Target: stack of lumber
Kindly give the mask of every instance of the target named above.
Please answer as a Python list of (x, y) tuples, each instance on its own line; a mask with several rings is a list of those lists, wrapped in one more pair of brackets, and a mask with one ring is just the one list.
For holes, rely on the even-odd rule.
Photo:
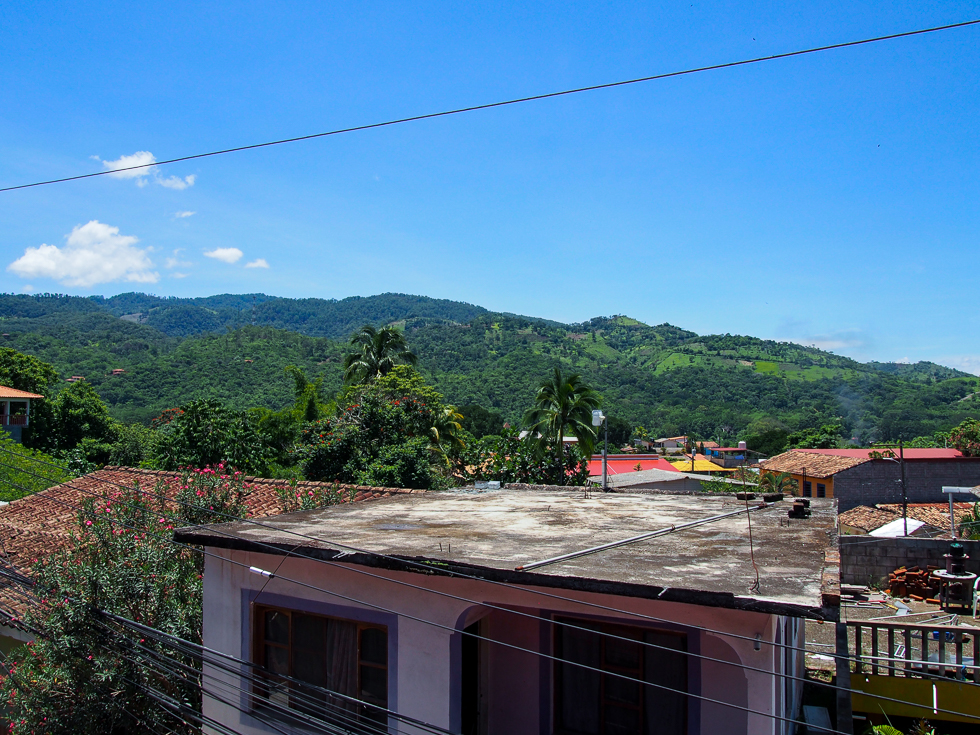
[(938, 604), (939, 580), (931, 574), (939, 567), (933, 566), (927, 566), (923, 571), (918, 566), (908, 568), (900, 567), (889, 575), (889, 587), (888, 594), (894, 597), (903, 598), (908, 598), (918, 601), (925, 601)]

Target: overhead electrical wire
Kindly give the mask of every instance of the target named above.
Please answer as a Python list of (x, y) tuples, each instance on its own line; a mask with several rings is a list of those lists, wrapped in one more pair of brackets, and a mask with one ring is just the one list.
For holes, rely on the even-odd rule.
[[(524, 648), (511, 644), (453, 628), (436, 622), (427, 620), (386, 608), (379, 605), (354, 598), (285, 576), (279, 576), (280, 579), (332, 596), (347, 600), (361, 605), (404, 617), (425, 624), (444, 629), (452, 633), (458, 633), (476, 638), (494, 644), (513, 649), (555, 661), (561, 663), (588, 669), (592, 667), (558, 658), (542, 652)], [(752, 710), (718, 700), (714, 700), (703, 696), (680, 690), (676, 690), (649, 682), (644, 682), (640, 680), (612, 672), (606, 672), (598, 669), (594, 669), (595, 671), (619, 678), (624, 678), (632, 682), (644, 684), (676, 693), (728, 707), (732, 707), (736, 709), (743, 709), (747, 712), (786, 721), (794, 721), (794, 720), (769, 713)], [(251, 571), (257, 571), (254, 567), (222, 556), (216, 555), (201, 548), (196, 547), (176, 541), (171, 538), (165, 537), (155, 533), (138, 529), (150, 535), (167, 541), (176, 545), (183, 546), (206, 555), (215, 557), (226, 563), (239, 566), (243, 568), (247, 568)], [(79, 510), (84, 511), (82, 507), (48, 497), (44, 499)], [(762, 671), (766, 676), (779, 677), (783, 677), (793, 679), (800, 679), (791, 675), (768, 671)], [(979, 717), (964, 713), (940, 709), (937, 711), (955, 715), (964, 716), (973, 719), (980, 719)], [(903, 703), (903, 700), (896, 699), (879, 695), (867, 695), (876, 699), (898, 703)], [(111, 518), (105, 519), (133, 530), (137, 530), (136, 528)], [(846, 691), (851, 691), (840, 687), (820, 682), (812, 682), (810, 683), (821, 684), (830, 688)], [(618, 613), (629, 616), (633, 616), (637, 614), (628, 611), (618, 610)], [(845, 658), (850, 661), (857, 661), (845, 656), (836, 656), (836, 658)], [(100, 499), (104, 499), (101, 495), (87, 491)], [(173, 500), (162, 495), (157, 497), (162, 497), (171, 502)], [(581, 602), (570, 598), (565, 598), (572, 602)], [(282, 550), (276, 549), (276, 554), (282, 554)], [(675, 653), (683, 653), (683, 652), (672, 649), (670, 650)], [(740, 668), (753, 668), (742, 664)], [(436, 591), (423, 588), (426, 591), (436, 593)], [(152, 495), (151, 493), (147, 493), (137, 488), (139, 492)], [(792, 646), (792, 649), (796, 651), (801, 649)], [(133, 489), (123, 486), (119, 486), (129, 490)], [(689, 626), (699, 630), (698, 626)], [(637, 641), (630, 641), (633, 643), (641, 643)], [(13, 487), (19, 487), (12, 483)], [(343, 567), (347, 570), (351, 567)], [(327, 560), (316, 560), (325, 562)], [(432, 568), (428, 568), (431, 573)], [(950, 663), (950, 668), (954, 665)], [(524, 588), (517, 587), (519, 590)]]
[[(445, 630), (454, 634), (458, 633), (496, 645), (556, 662), (588, 670), (668, 692), (681, 695), (725, 707), (787, 722), (797, 721), (780, 715), (754, 710), (750, 708), (659, 684), (646, 681), (615, 672), (607, 671), (576, 662), (562, 659), (552, 655), (454, 628), (454, 627), (395, 610), (382, 605), (365, 601), (286, 576), (279, 576), (278, 579), (331, 596), (427, 625)], [(251, 570), (251, 566), (165, 537), (144, 529), (139, 529), (141, 533), (164, 539), (174, 544), (187, 547), (230, 564)], [(112, 523), (116, 523), (132, 530), (136, 528), (111, 518), (105, 518)], [(73, 505), (47, 496), (46, 500), (69, 506)], [(777, 677), (780, 675), (772, 671), (766, 675)], [(72, 506), (79, 510), (84, 511), (80, 506)]]
[[(328, 537), (315, 537), (289, 529), (284, 529), (255, 518), (244, 518), (213, 510), (214, 515), (226, 518), (231, 522), (240, 522), (320, 543), (330, 543), (340, 549), (358, 553), (418, 569), (428, 574), (442, 571), (423, 563), (357, 547), (337, 541)], [(536, 595), (618, 614), (626, 614), (653, 622), (672, 623), (676, 621), (640, 613), (628, 613), (622, 609), (552, 593), (522, 585), (487, 579), (455, 570), (443, 574), (485, 583), (517, 591), (527, 592)], [(755, 637), (703, 627), (699, 630), (716, 635), (758, 643)], [(64, 472), (66, 468), (46, 461), (20, 454), (0, 445), (0, 451), (56, 468)], [(137, 487), (136, 491), (142, 495), (160, 500), (186, 505), (173, 498)], [(269, 543), (251, 541), (256, 545), (269, 547), (273, 555), (289, 555), (282, 549)], [(133, 491), (133, 487), (107, 480), (105, 484), (127, 492)], [(766, 645), (796, 649), (788, 644), (762, 641)], [(99, 493), (79, 488), (74, 488), (96, 498), (102, 498)], [(52, 480), (41, 475), (17, 468), (39, 479)], [(337, 564), (331, 560), (316, 559), (320, 563)], [(412, 586), (404, 581), (389, 580), (398, 584)], [(449, 594), (433, 590), (426, 590), (436, 594), (442, 595)], [(362, 574), (371, 574), (363, 570), (356, 570)], [(0, 466), (13, 467), (0, 462)]]
[[(403, 581), (375, 574), (359, 568), (331, 560), (319, 559), (311, 559), (317, 562), (345, 569), (345, 570), (413, 589), (504, 612), (520, 616), (530, 617), (539, 622), (541, 618), (528, 614), (501, 607), (482, 601), (477, 601)], [(777, 675), (770, 671), (756, 668), (749, 666), (690, 652), (680, 652), (685, 655), (718, 663), (738, 666), (744, 669), (757, 671), (766, 675)], [(279, 547), (261, 541), (250, 541), (257, 546), (270, 548), (270, 552), (257, 552), (284, 556), (277, 567), (281, 567), (284, 560), (294, 552), (300, 545), (294, 546), (292, 551), (285, 551)], [(644, 618), (657, 622), (676, 623), (676, 621), (650, 616), (605, 606), (599, 606), (606, 610), (622, 615)], [(220, 515), (239, 522), (254, 524), (275, 530), (281, 530), (277, 527), (262, 523), (253, 519), (243, 518), (216, 511), (214, 515)], [(646, 647), (675, 651), (664, 646), (647, 642), (638, 642), (608, 633), (597, 633), (601, 636), (640, 644)], [(191, 505), (166, 496), (136, 488), (138, 493), (164, 501), (187, 505)], [(340, 544), (340, 546), (368, 555), (372, 555), (398, 562), (403, 560), (376, 552), (372, 552)], [(548, 620), (554, 626), (559, 626), (582, 631), (595, 632), (567, 622)], [(445, 572), (450, 576), (459, 576), (465, 578), (487, 583), (493, 583), (493, 581), (463, 573)], [(577, 599), (552, 595), (548, 593), (540, 593), (568, 602), (588, 605), (592, 604)], [(276, 573), (249, 567), (252, 572), (260, 571), (266, 578), (262, 591)], [(536, 593), (539, 591), (517, 585), (513, 585), (506, 583), (496, 583), (521, 591)], [(321, 542), (331, 540), (318, 537), (310, 536), (296, 532), (290, 534)], [(766, 641), (769, 645), (784, 647), (795, 651), (800, 649), (789, 644), (770, 642)], [(234, 538), (238, 537), (217, 527), (211, 526), (210, 530)], [(419, 568), (429, 573), (438, 571), (429, 566), (415, 563)], [(134, 488), (107, 481), (106, 484), (130, 491)], [(788, 674), (777, 674), (789, 679), (806, 681), (810, 680)], [(704, 632), (716, 633), (712, 629), (696, 626), (688, 626)], [(857, 659), (830, 653), (836, 659), (846, 659), (850, 661), (857, 661)], [(103, 498), (99, 494), (92, 491), (84, 491), (96, 498)], [(755, 642), (759, 642), (754, 638), (744, 636), (736, 636)], [(298, 554), (298, 558), (309, 559), (311, 558)], [(734, 635), (721, 632), (717, 632), (722, 635)], [(824, 683), (818, 683), (823, 686), (832, 686)], [(897, 667), (889, 666), (896, 670), (901, 670)], [(188, 545), (173, 541), (177, 544)], [(0, 447), (4, 451), (11, 451)], [(1, 463), (0, 466), (9, 466)]]
[(961, 28), (978, 24), (980, 19), (844, 42), (770, 55), (697, 67), (618, 81), (586, 86), (435, 112), (415, 115), (378, 122), (335, 129), (328, 131), (215, 150), (208, 152), (175, 157), (152, 163), (40, 181), (0, 188), (0, 193), (52, 184), (62, 183), (199, 159), (362, 131), (507, 106), (647, 82), (801, 56), (811, 54)]

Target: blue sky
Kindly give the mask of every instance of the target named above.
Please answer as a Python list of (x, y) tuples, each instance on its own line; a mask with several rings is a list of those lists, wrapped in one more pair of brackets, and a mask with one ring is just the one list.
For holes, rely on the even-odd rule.
[[(737, 333), (814, 344), (864, 360), (930, 360), (980, 373), (980, 319), (975, 304), (980, 210), (977, 123), (980, 118), (980, 26), (156, 168), (143, 176), (99, 178), (0, 194), (0, 290), (109, 295), (134, 290), (187, 297), (237, 291), (332, 299), (397, 290), (570, 322), (621, 312), (649, 323), (668, 322), (703, 333)], [(219, 148), (979, 18), (980, 3), (493, 3), (40, 3), (0, 6), (0, 187), (102, 170), (127, 160), (158, 160)]]

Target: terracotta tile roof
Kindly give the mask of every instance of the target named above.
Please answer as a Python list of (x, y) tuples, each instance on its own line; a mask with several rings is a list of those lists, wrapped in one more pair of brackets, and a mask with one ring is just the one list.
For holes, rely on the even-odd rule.
[[(11, 502), (0, 509), (0, 559), (18, 572), (27, 574), (35, 560), (62, 547), (76, 527), (77, 509), (86, 500), (137, 485), (146, 492), (175, 496), (180, 473), (132, 468), (107, 466), (103, 469)], [(289, 481), (245, 477), (245, 483), (252, 488), (247, 501), (250, 517), (263, 517), (284, 513), (277, 490), (289, 487)], [(398, 494), (424, 493), (424, 490), (345, 485), (338, 485), (342, 491), (354, 490), (353, 503)], [(0, 580), (0, 609), (22, 614), (23, 610), (20, 596)], [(303, 491), (332, 487), (334, 483), (299, 481), (296, 490)]]
[(868, 533), (882, 526), (901, 517), (900, 513), (896, 513), (871, 506), (858, 506), (838, 515), (838, 520), (841, 526), (847, 526)]
[(44, 396), (0, 385), (0, 399), (42, 399)]
[(808, 477), (821, 478), (830, 477), (839, 472), (870, 461), (869, 457), (854, 457), (833, 455), (795, 450), (791, 450), (761, 462), (762, 471), (782, 472), (800, 475), (805, 468)]
[[(858, 506), (838, 515), (839, 523), (866, 532), (870, 532), (902, 517), (902, 504), (878, 504), (874, 506)], [(917, 520), (945, 532), (943, 535), (948, 536), (950, 524), (948, 503), (908, 503), (908, 519)], [(958, 522), (972, 510), (973, 504), (968, 502), (955, 502), (954, 509)]]
[[(949, 507), (948, 503), (909, 503), (908, 508), (908, 517), (918, 520), (942, 530), (948, 532), (950, 526)], [(972, 510), (973, 504), (964, 502), (954, 502), (954, 512), (958, 522)], [(902, 509), (902, 504), (877, 504), (878, 508), (894, 513), (897, 517), (901, 517)]]

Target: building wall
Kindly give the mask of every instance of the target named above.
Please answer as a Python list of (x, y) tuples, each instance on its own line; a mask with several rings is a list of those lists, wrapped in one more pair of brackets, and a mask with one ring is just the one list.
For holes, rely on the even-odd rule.
[[(883, 460), (874, 460), (856, 466), (838, 473), (834, 476), (835, 495), (839, 503), (839, 513), (860, 505), (873, 505), (879, 503), (902, 503), (901, 473), (899, 463)], [(962, 458), (949, 460), (906, 460), (906, 483), (909, 502), (944, 502), (949, 500), (941, 491), (942, 486), (958, 486), (971, 487), (980, 485), (980, 458)]]
[[(805, 481), (811, 483), (811, 493), (810, 497), (816, 498), (818, 490), (817, 483), (825, 485), (826, 491), (825, 497), (830, 498), (835, 497), (834, 492), (834, 477), (817, 478), (807, 474)], [(795, 483), (794, 495), (802, 496), (804, 487), (804, 478), (802, 474), (798, 474), (788, 473)], [(762, 468), (760, 471), (760, 476), (764, 476), (768, 474), (779, 475), (780, 473)]]
[[(870, 582), (879, 582), (883, 579), (887, 580), (889, 573), (902, 566), (910, 567), (917, 566), (924, 568), (930, 565), (945, 568), (945, 560), (943, 555), (947, 553), (950, 539), (931, 539), (908, 537), (889, 539), (880, 539), (865, 535), (839, 536), (841, 561), (841, 582), (845, 584), (866, 585)], [(970, 559), (966, 563), (966, 571), (980, 574), (980, 541), (961, 540)]]
[[(204, 645), (244, 658), (250, 657), (250, 606), (256, 602), (386, 624), (389, 629), (389, 709), (458, 732), (460, 724), (461, 629), (482, 618), (486, 636), (510, 646), (487, 644), (488, 734), (541, 735), (551, 732), (551, 661), (514, 647), (550, 653), (553, 614), (573, 615), (686, 631), (689, 649), (720, 661), (689, 658), (689, 691), (770, 714), (782, 714), (787, 704), (786, 681), (777, 675), (796, 662), (767, 642), (791, 638), (787, 618), (765, 614), (554, 589), (543, 591), (568, 599), (541, 596), (528, 589), (505, 587), (475, 580), (433, 577), (315, 561), (213, 549), (212, 553), (247, 566), (243, 567), (212, 556), (207, 559), (204, 589)], [(690, 733), (785, 733), (785, 723), (773, 718), (689, 698)], [(267, 733), (272, 729), (210, 695), (205, 698), (205, 713), (244, 733)], [(248, 686), (228, 673), (206, 666), (204, 683), (215, 693), (218, 680), (235, 687)], [(455, 595), (458, 600), (395, 584), (392, 579)], [(484, 603), (528, 612), (538, 617), (521, 617), (485, 607)], [(249, 566), (278, 571), (272, 580), (247, 571)], [(709, 628), (743, 635), (743, 639), (709, 633), (699, 628)], [(583, 606), (582, 601), (604, 606), (618, 612)], [(237, 706), (247, 711), (247, 697), (242, 693)], [(299, 582), (330, 590), (332, 594), (310, 589)], [(746, 671), (741, 663), (773, 673)], [(654, 624), (641, 615), (668, 621)], [(755, 651), (755, 636), (761, 636), (760, 651)]]

